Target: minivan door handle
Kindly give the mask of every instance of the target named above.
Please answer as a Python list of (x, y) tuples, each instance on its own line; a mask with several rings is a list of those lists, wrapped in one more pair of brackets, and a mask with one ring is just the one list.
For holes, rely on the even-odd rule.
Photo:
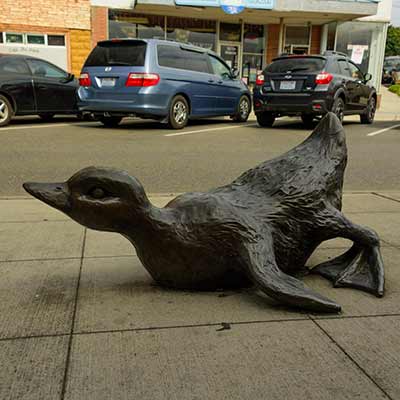
[(224, 81), (220, 80), (216, 82), (219, 84), (222, 84), (223, 82)]
[(213, 83), (215, 81), (213, 79), (209, 79), (208, 81), (209, 83)]

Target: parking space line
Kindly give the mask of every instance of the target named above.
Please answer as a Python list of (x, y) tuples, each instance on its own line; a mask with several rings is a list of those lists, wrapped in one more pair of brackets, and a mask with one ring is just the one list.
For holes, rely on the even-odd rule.
[(224, 127), (210, 128), (198, 130), (183, 132), (173, 133), (164, 135), (165, 137), (169, 137), (186, 135), (211, 131), (222, 130), (234, 129), (246, 127), (251, 126), (255, 126), (258, 124), (254, 123), (250, 123), (252, 124), (235, 125), (231, 125), (225, 126)]
[(70, 126), (78, 124), (83, 122), (78, 122), (74, 123), (63, 123), (43, 124), (28, 125), (16, 126), (8, 126), (0, 128), (0, 131), (13, 130), (33, 129), (44, 128), (55, 127), (66, 126)]
[(392, 126), (373, 132), (366, 135), (369, 136), (375, 136), (390, 130), (394, 129), (398, 127), (400, 127), (400, 124), (397, 124)]

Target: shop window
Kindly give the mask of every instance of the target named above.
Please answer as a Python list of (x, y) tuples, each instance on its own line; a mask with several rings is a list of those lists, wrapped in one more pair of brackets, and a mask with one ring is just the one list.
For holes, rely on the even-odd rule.
[(216, 22), (207, 20), (189, 18), (167, 17), (167, 39), (192, 44), (204, 48), (214, 50), (216, 49)]
[(360, 22), (352, 22), (340, 24), (337, 31), (336, 48), (337, 51), (347, 54), (350, 59), (365, 73), (368, 72), (370, 60), (371, 52), (370, 53), (371, 48), (373, 32), (377, 25)]
[(240, 42), (241, 40), (241, 25), (239, 24), (224, 23), (220, 23), (220, 40), (223, 41)]
[(45, 45), (45, 37), (44, 35), (28, 34), (27, 35), (27, 42), (28, 44), (39, 45)]
[(255, 83), (257, 75), (262, 71), (263, 65), (263, 58), (265, 42), (264, 33), (264, 25), (255, 25), (245, 24), (244, 27), (243, 51), (242, 72), (242, 77), (248, 85)]
[(285, 39), (284, 52), (292, 54), (308, 54), (310, 46), (310, 26), (286, 26), (285, 33)]
[(65, 46), (65, 36), (61, 35), (48, 35), (48, 45), (51, 46)]
[(5, 33), (6, 43), (23, 43), (23, 34), (11, 33)]
[(336, 22), (328, 23), (327, 45), (327, 50), (331, 50), (331, 51), (335, 50), (335, 46), (336, 34), (337, 24)]
[(164, 16), (136, 14), (126, 11), (109, 10), (109, 38), (135, 38), (148, 39), (152, 38), (161, 39), (165, 39), (165, 34), (164, 30), (165, 20)]

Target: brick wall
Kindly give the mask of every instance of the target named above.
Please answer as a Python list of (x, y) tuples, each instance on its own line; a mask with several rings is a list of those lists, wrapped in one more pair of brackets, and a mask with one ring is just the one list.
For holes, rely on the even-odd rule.
[(310, 53), (313, 54), (319, 54), (320, 52), (321, 40), (322, 28), (323, 27), (314, 25), (315, 26), (312, 26), (311, 40)]
[(59, 28), (82, 29), (90, 29), (90, 0), (0, 0), (0, 24), (4, 24), (42, 26)]
[(77, 76), (79, 76), (80, 72), (85, 61), (88, 55), (91, 50), (91, 35), (90, 31), (86, 30), (71, 30), (69, 35), (70, 49), (70, 56), (71, 72)]
[(108, 39), (108, 8), (104, 7), (91, 7), (91, 13), (92, 35), (92, 48), (96, 45), (98, 41)]
[(269, 26), (268, 24), (267, 46), (266, 45), (267, 51), (267, 64), (271, 63), (272, 59), (278, 56), (279, 50), (279, 41), (280, 25), (278, 24), (270, 24)]

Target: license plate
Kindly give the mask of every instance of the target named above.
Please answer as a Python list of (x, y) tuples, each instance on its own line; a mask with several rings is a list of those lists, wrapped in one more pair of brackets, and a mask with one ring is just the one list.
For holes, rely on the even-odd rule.
[(296, 81), (281, 81), (280, 85), (280, 89), (283, 90), (295, 90), (296, 86)]
[(113, 87), (115, 86), (116, 80), (115, 78), (102, 78), (101, 83), (103, 88), (104, 87)]

